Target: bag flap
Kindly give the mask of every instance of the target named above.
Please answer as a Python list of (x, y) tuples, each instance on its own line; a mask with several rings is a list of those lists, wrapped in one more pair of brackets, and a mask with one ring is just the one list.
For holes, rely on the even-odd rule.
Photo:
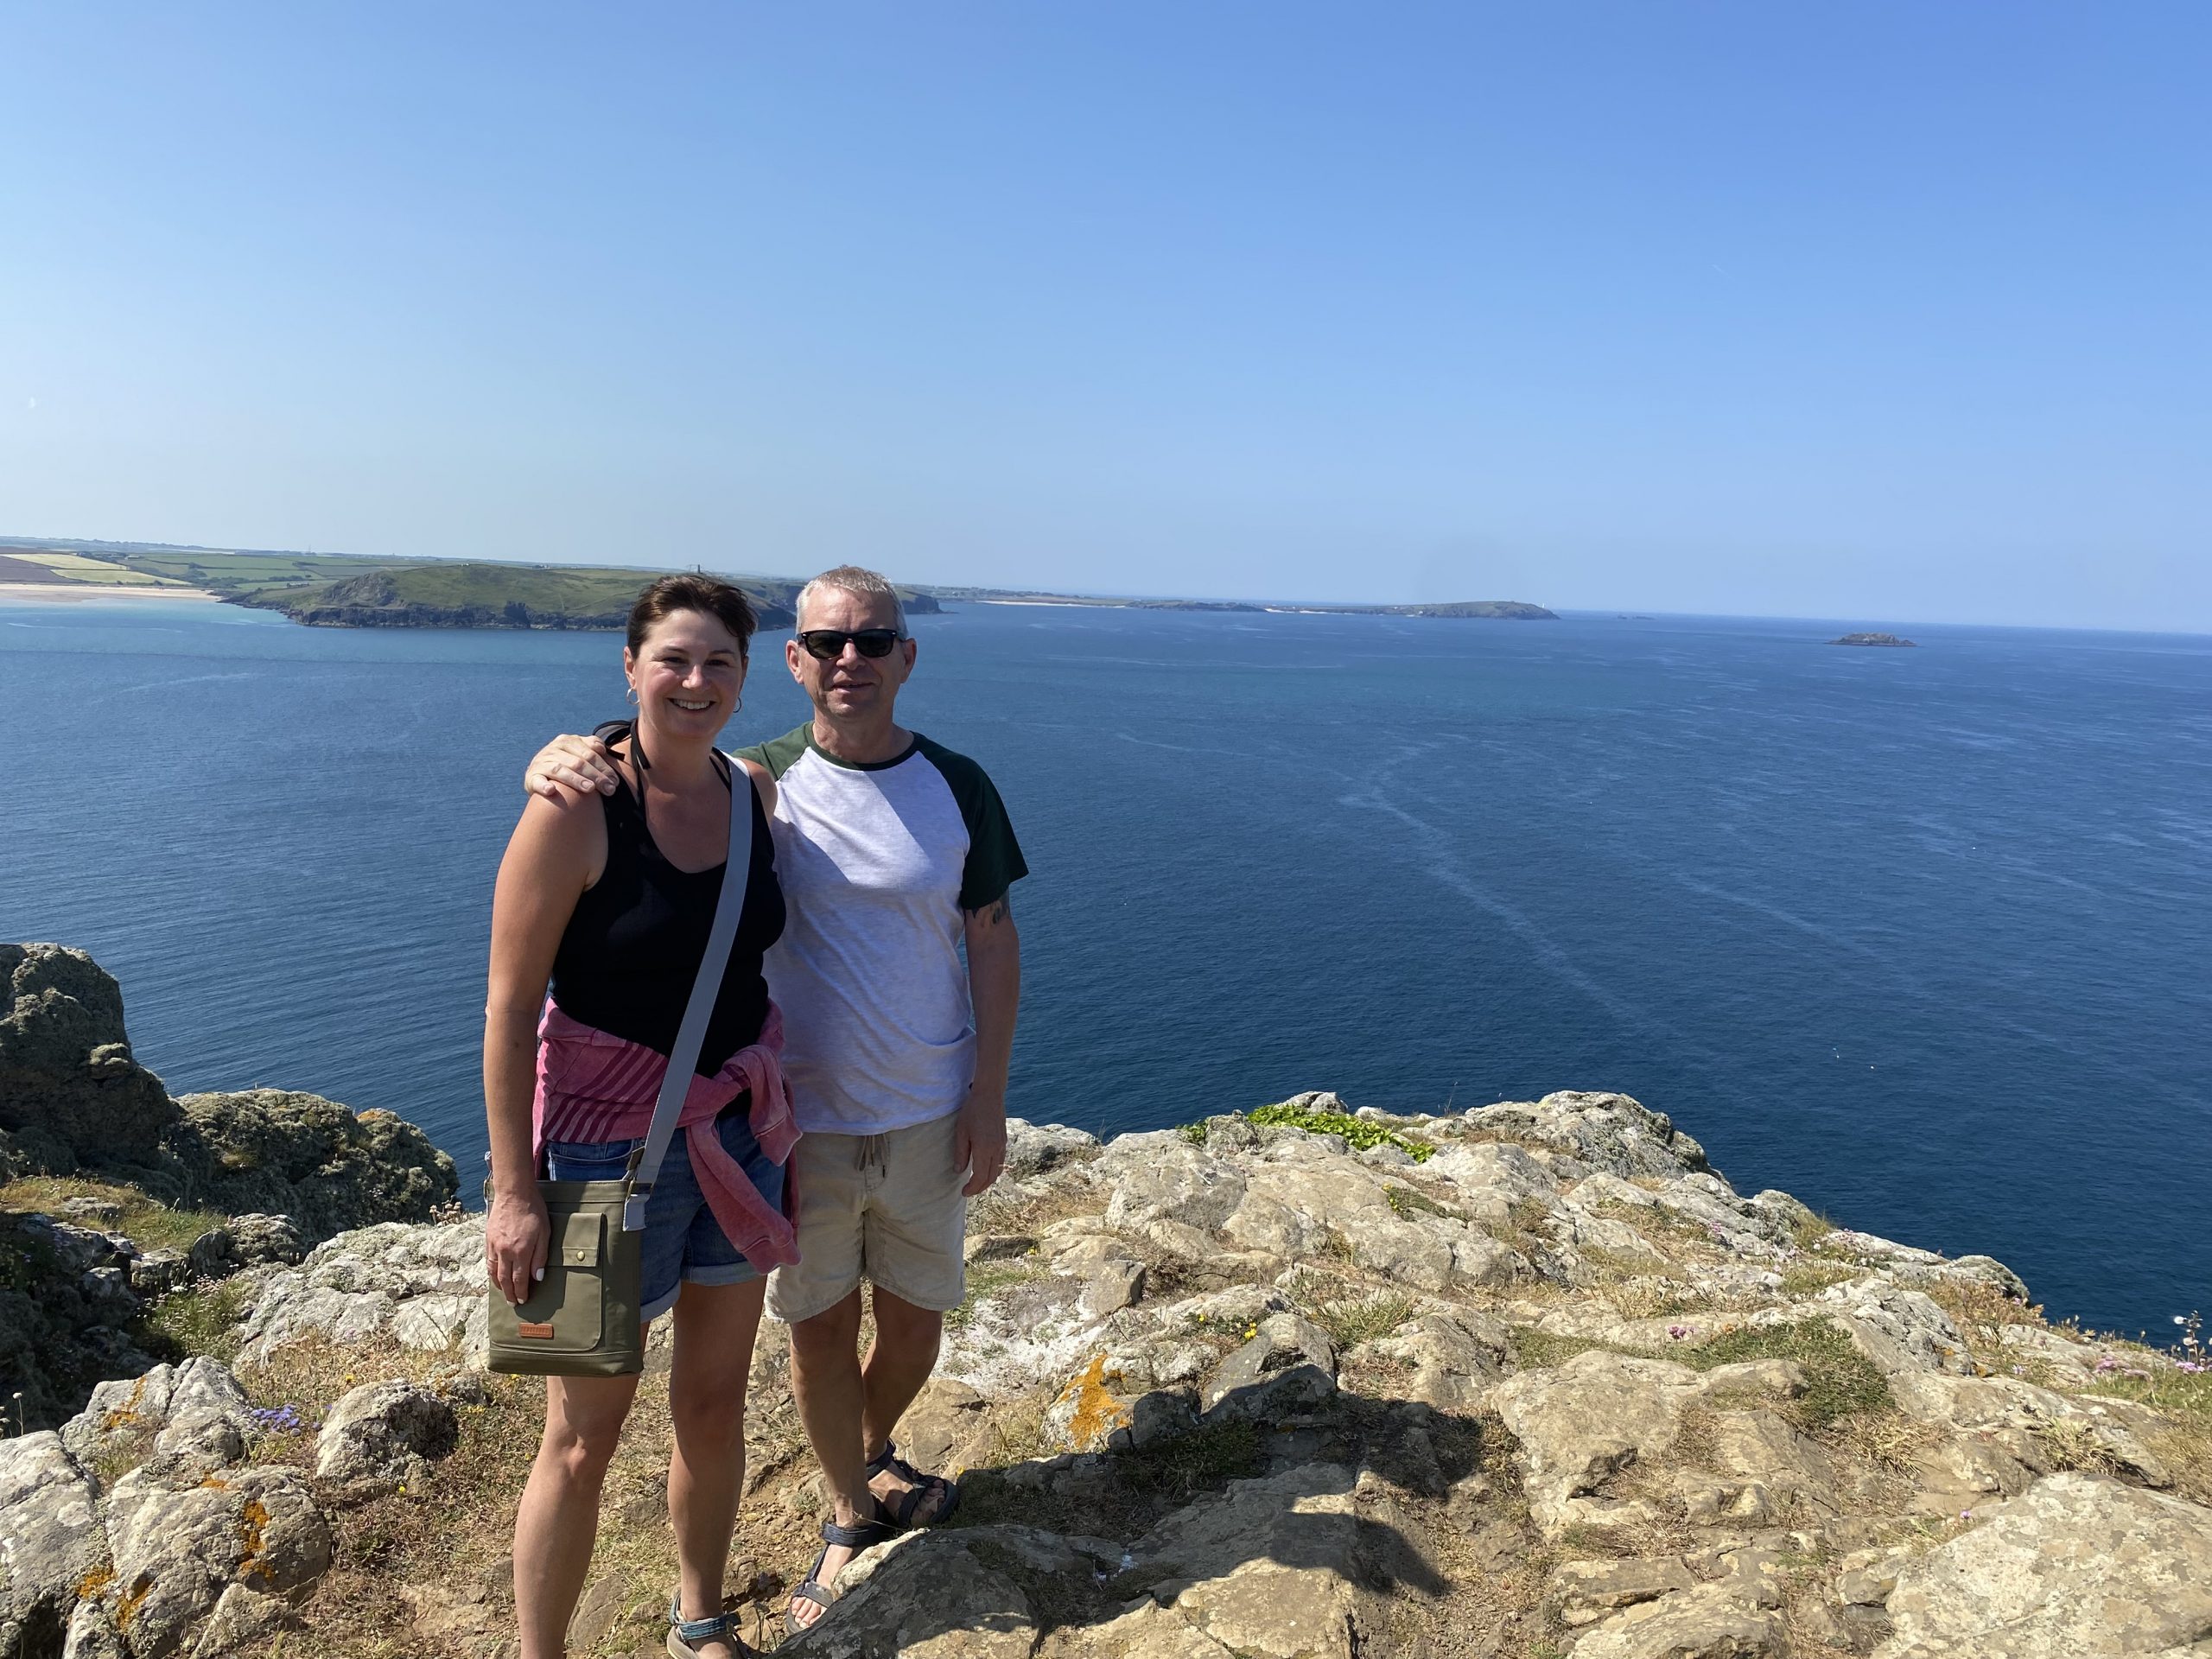
[(557, 1255), (561, 1265), (570, 1268), (596, 1268), (601, 1262), (601, 1244), (606, 1218), (602, 1211), (592, 1210), (569, 1214), (562, 1224)]

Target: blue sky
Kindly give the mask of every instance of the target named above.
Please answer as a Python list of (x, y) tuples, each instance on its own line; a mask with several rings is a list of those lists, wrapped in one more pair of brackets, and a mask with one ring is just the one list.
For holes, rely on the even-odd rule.
[(225, 6), (0, 8), (0, 532), (803, 572), (853, 557), (908, 578), (1106, 591), (1371, 600), (1516, 597), (1559, 607), (2212, 629), (2212, 152), (2204, 111), (2212, 15), (2196, 4), (1229, 4), (1192, 3)]

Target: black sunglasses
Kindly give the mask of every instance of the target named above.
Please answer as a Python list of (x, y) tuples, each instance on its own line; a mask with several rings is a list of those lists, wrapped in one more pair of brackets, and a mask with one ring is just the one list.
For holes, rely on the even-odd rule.
[(848, 642), (853, 644), (863, 658), (880, 658), (888, 655), (902, 636), (896, 628), (881, 627), (848, 632), (832, 629), (813, 629), (797, 632), (796, 639), (813, 658), (831, 662), (841, 657)]

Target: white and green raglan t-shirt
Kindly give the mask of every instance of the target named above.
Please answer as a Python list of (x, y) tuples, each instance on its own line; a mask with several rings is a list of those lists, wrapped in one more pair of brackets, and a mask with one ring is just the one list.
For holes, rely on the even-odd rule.
[(810, 723), (741, 753), (766, 767), (779, 791), (771, 830), (790, 921), (764, 963), (770, 992), (785, 1013), (786, 1043), (783, 1062), (801, 1130), (874, 1135), (935, 1120), (959, 1109), (973, 1080), (975, 1038), (967, 974), (959, 952), (964, 912), (988, 907), (1028, 872), (999, 793), (978, 764), (918, 734), (902, 756), (864, 766), (835, 760), (813, 742)]

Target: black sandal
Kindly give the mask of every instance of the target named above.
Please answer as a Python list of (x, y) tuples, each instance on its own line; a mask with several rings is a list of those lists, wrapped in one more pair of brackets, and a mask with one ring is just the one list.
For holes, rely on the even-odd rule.
[[(884, 1450), (865, 1465), (868, 1479), (889, 1471), (908, 1484), (895, 1502), (891, 1513), (892, 1522), (901, 1531), (940, 1525), (949, 1521), (957, 1508), (960, 1494), (957, 1484), (941, 1476), (923, 1474), (897, 1455), (894, 1444), (887, 1440)], [(938, 1508), (928, 1521), (918, 1523), (912, 1518), (925, 1499), (934, 1493), (940, 1494)], [(880, 1511), (885, 1501), (880, 1495), (877, 1500)]]
[[(897, 1536), (902, 1529), (881, 1517), (881, 1504), (878, 1500), (878, 1517), (845, 1527), (832, 1521), (822, 1522), (818, 1532), (825, 1544), (804, 1579), (791, 1592), (790, 1605), (793, 1608), (802, 1598), (815, 1604), (826, 1614), (840, 1597), (833, 1583), (824, 1584), (820, 1578), (830, 1547), (842, 1547), (859, 1552)], [(793, 1629), (806, 1630), (819, 1623), (819, 1616), (805, 1626), (793, 1623)]]
[(681, 1616), (680, 1592), (672, 1595), (669, 1615), (670, 1630), (665, 1647), (671, 1659), (700, 1659), (695, 1644), (720, 1639), (732, 1644), (741, 1659), (760, 1659), (757, 1650), (750, 1647), (736, 1634), (737, 1615), (726, 1610), (705, 1619), (685, 1621)]

